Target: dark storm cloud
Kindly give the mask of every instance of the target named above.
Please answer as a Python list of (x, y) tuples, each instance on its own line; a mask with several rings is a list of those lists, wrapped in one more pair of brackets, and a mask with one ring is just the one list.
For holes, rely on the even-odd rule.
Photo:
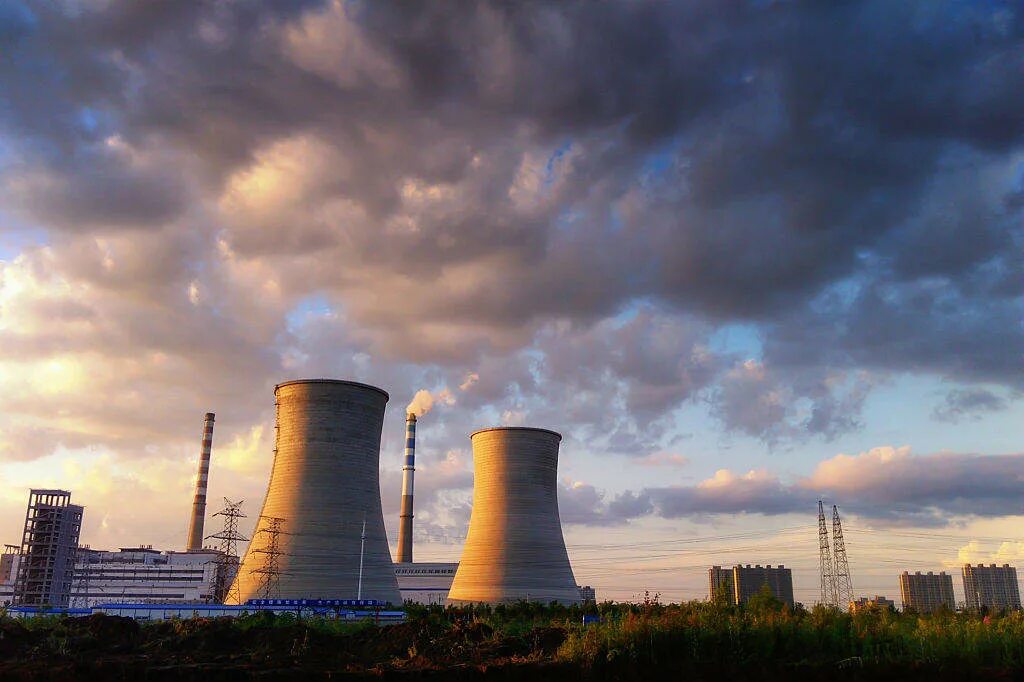
[(978, 419), (985, 413), (1003, 410), (1007, 407), (1007, 401), (1004, 397), (984, 388), (975, 388), (973, 389), (956, 389), (951, 391), (945, 396), (945, 400), (933, 410), (932, 417), (941, 421), (956, 422), (967, 420)]
[[(115, 0), (99, 3), (28, 2), (3, 8), (0, 190), (8, 204), (47, 227), (59, 250), (84, 231), (101, 238), (127, 228), (149, 228), (153, 268), (74, 271), (75, 282), (117, 293), (164, 322), (151, 339), (127, 313), (112, 316), (83, 302), (111, 337), (177, 355), (205, 322), (180, 299), (194, 277), (227, 302), (272, 300), (265, 311), (216, 305), (208, 327), (230, 335), (205, 347), (196, 363), (211, 368), (282, 352), (288, 371), (327, 367), (380, 377), (414, 392), (411, 374), (457, 387), (472, 370), (480, 376), (459, 398), (482, 413), (519, 415), (602, 440), (619, 453), (648, 453), (662, 435), (666, 417), (685, 402), (705, 397), (724, 427), (772, 442), (811, 436), (829, 438), (858, 426), (861, 404), (879, 376), (905, 372), (1022, 387), (1021, 149), (1024, 142), (1023, 17), (1016, 3), (916, 2), (783, 3), (779, 2), (439, 3), (346, 2), (148, 3)], [(336, 309), (339, 328), (298, 340), (281, 317), (312, 295), (323, 295)], [(755, 324), (765, 352), (754, 364), (709, 347), (716, 325), (736, 320)], [(180, 230), (203, 235), (180, 248)]]

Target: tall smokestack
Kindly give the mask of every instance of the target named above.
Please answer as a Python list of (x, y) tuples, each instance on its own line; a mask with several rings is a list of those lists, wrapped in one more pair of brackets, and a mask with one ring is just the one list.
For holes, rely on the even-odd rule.
[(407, 416), (405, 452), (403, 468), (403, 477), (399, 537), (397, 559), (397, 563), (413, 563), (412, 541), (413, 507), (415, 460), (415, 435), (417, 419), (415, 413), (409, 412)]
[(187, 551), (196, 551), (203, 549), (205, 511), (208, 477), (211, 455), (215, 413), (206, 413), (205, 418), (200, 458), (198, 468), (192, 514), (189, 527), (187, 546)]

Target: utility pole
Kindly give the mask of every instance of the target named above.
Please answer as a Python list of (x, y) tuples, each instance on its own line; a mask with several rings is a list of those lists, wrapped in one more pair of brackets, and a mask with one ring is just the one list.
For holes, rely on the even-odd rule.
[(361, 600), (362, 584), (363, 575), (364, 555), (366, 535), (366, 523), (365, 512), (364, 514), (361, 536), (360, 557), (357, 592), (357, 600)]
[(837, 602), (842, 606), (848, 605), (854, 598), (852, 582), (850, 574), (838, 507), (833, 504), (833, 529), (832, 527), (835, 566), (834, 577)]
[(226, 603), (233, 598), (236, 604), (240, 599), (239, 589), (235, 579), (237, 575), (239, 564), (237, 548), (238, 543), (249, 540), (238, 532), (238, 519), (247, 517), (241, 510), (242, 501), (235, 503), (224, 497), (225, 507), (213, 515), (224, 517), (223, 529), (218, 533), (212, 534), (206, 539), (217, 539), (221, 541), (219, 546), (220, 552), (215, 564), (217, 564), (213, 600), (219, 603)]
[(279, 542), (280, 536), (284, 532), (281, 527), (285, 520), (285, 518), (265, 516), (260, 515), (260, 521), (266, 525), (256, 532), (267, 534), (269, 538), (264, 548), (252, 550), (252, 552), (267, 555), (264, 566), (252, 572), (263, 576), (259, 592), (263, 599), (271, 599), (275, 597), (282, 572), (280, 568), (280, 557), (283, 553), (280, 548)]
[(829, 534), (824, 511), (823, 502), (819, 499), (818, 506), (819, 548), (820, 578), (820, 603), (829, 606), (838, 606), (838, 602), (834, 577), (834, 570), (829, 543)]

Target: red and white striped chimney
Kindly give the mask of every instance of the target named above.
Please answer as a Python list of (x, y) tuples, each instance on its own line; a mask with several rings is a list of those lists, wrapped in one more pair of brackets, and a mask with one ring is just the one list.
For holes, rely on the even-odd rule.
[(205, 513), (208, 477), (210, 465), (215, 413), (206, 413), (205, 418), (201, 451), (196, 482), (192, 513), (189, 526), (188, 539), (186, 547), (187, 551), (197, 551), (203, 548)]
[(397, 563), (413, 563), (413, 545), (412, 541), (413, 517), (414, 476), (415, 468), (415, 438), (417, 418), (414, 413), (408, 412), (407, 419), (405, 454), (403, 468), (403, 478)]

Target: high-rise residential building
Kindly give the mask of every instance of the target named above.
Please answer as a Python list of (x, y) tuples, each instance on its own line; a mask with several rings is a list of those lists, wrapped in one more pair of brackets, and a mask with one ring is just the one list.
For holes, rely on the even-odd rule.
[(751, 566), (735, 565), (730, 569), (719, 566), (712, 566), (709, 570), (709, 597), (713, 600), (724, 594), (732, 604), (743, 604), (756, 595), (767, 585), (774, 597), (792, 607), (794, 602), (791, 570), (783, 566)]
[(1006, 564), (999, 566), (992, 564), (986, 566), (965, 564), (962, 568), (962, 573), (966, 604), (966, 608), (976, 610), (987, 609), (994, 610), (1021, 609), (1021, 601), (1016, 569)]
[[(227, 564), (218, 561), (221, 552), (215, 549), (182, 552), (172, 551), (163, 552), (147, 546), (108, 551), (80, 548), (76, 562), (74, 582), (70, 602), (72, 607), (89, 607), (106, 603), (201, 603), (214, 601), (217, 582), (217, 571)], [(233, 576), (228, 576), (225, 582), (229, 582)]]
[(849, 612), (856, 613), (868, 611), (886, 611), (895, 609), (895, 602), (883, 596), (877, 595), (873, 597), (863, 597), (849, 602)]
[(589, 585), (587, 586), (577, 586), (580, 593), (580, 598), (582, 603), (596, 603), (596, 589)]
[(735, 603), (734, 585), (732, 577), (733, 569), (719, 566), (712, 566), (709, 570), (709, 600), (715, 601), (724, 595), (730, 602)]
[(952, 576), (944, 572), (923, 574), (919, 572), (911, 573), (904, 571), (899, 577), (902, 603), (904, 609), (911, 609), (919, 613), (931, 613), (945, 608), (951, 610), (955, 609), (955, 602), (952, 581)]
[(75, 558), (78, 546), (84, 507), (70, 503), (71, 493), (63, 490), (31, 489), (23, 534), (14, 593), (14, 603), (21, 605), (68, 608), (73, 579)]
[(756, 595), (767, 585), (775, 598), (791, 607), (794, 606), (792, 575), (791, 570), (781, 565), (774, 567), (770, 565), (763, 567), (759, 565), (753, 566), (748, 565), (744, 566), (736, 565), (733, 569), (733, 579), (735, 599), (737, 604), (744, 604), (752, 597)]

